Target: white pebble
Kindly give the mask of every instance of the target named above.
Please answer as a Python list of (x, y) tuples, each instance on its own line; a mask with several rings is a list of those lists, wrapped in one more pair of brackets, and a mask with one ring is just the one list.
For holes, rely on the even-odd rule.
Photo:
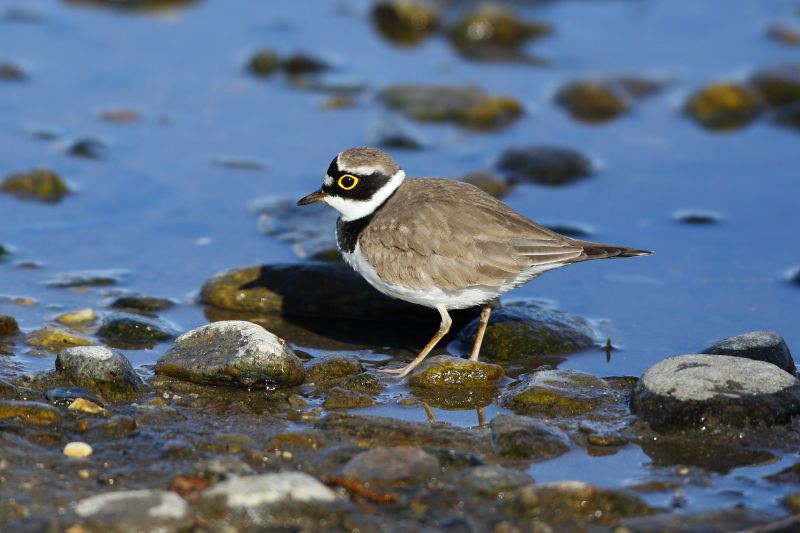
[(64, 448), (63, 452), (65, 456), (70, 457), (86, 457), (92, 455), (93, 451), (92, 447), (87, 443), (79, 441), (75, 441), (67, 444)]

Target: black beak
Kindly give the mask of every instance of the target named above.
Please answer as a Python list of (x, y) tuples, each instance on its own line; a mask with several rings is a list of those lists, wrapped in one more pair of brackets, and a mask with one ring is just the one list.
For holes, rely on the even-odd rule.
[(309, 204), (323, 200), (327, 195), (320, 189), (304, 197), (297, 202), (297, 205), (301, 205), (300, 206)]

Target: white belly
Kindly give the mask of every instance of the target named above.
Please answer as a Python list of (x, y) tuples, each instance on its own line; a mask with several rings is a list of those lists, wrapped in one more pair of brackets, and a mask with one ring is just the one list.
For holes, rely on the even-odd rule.
[(530, 280), (545, 271), (563, 266), (559, 264), (534, 267), (523, 272), (514, 280), (501, 286), (489, 286), (479, 285), (451, 291), (438, 288), (420, 289), (411, 288), (396, 284), (388, 283), (381, 279), (375, 270), (366, 260), (361, 252), (359, 243), (352, 253), (342, 253), (344, 260), (358, 272), (371, 285), (382, 293), (394, 298), (433, 308), (442, 306), (448, 309), (463, 309), (479, 305), (490, 301), (501, 294)]

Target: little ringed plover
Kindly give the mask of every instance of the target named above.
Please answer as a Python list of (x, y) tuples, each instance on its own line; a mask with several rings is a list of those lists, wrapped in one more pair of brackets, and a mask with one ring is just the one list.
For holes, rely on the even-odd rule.
[(375, 288), (390, 297), (437, 309), (442, 317), (439, 330), (411, 363), (404, 367), (386, 371), (405, 376), (421, 363), (453, 324), (447, 310), (481, 306), (480, 323), (469, 359), (477, 360), (491, 309), (490, 302), (502, 294), (531, 280), (546, 271), (584, 260), (649, 255), (649, 251), (572, 239), (540, 226), (476, 187), (463, 182), (430, 178), (407, 179), (404, 172), (388, 154), (375, 148), (359, 147), (340, 152), (331, 162), (320, 189), (300, 199), (299, 206), (323, 200), (341, 213), (336, 225), (336, 240), (343, 258)]

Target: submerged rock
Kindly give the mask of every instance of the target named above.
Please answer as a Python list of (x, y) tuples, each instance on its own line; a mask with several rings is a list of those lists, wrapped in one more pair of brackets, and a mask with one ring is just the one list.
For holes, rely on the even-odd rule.
[(327, 391), (323, 406), (328, 409), (344, 409), (368, 407), (377, 404), (373, 398), (372, 395), (362, 392), (347, 389), (336, 386)]
[(57, 356), (55, 364), (56, 370), (68, 377), (72, 383), (98, 393), (108, 400), (126, 400), (136, 396), (144, 390), (145, 386), (128, 359), (118, 351), (109, 348), (97, 346), (71, 348), (64, 350)]
[(594, 410), (602, 404), (604, 397), (614, 394), (607, 381), (590, 374), (574, 370), (543, 370), (534, 373), (518, 388), (507, 393), (504, 399), (504, 405), (518, 413), (533, 415), (562, 416), (575, 416)]
[(408, 484), (425, 482), (439, 473), (440, 465), (438, 459), (421, 448), (413, 446), (396, 446), (394, 447), (377, 447), (360, 453), (351, 459), (342, 469), (342, 474), (347, 477), (378, 484)]
[(527, 472), (518, 469), (492, 465), (484, 465), (466, 469), (457, 478), (458, 486), (477, 493), (483, 496), (496, 497), (501, 494), (534, 483), (533, 479)]
[(11, 194), (21, 199), (32, 200), (48, 203), (57, 203), (66, 195), (70, 193), (68, 186), (58, 174), (48, 169), (37, 169), (27, 172), (15, 173), (7, 175), (0, 185), (0, 192)]
[(70, 529), (80, 528), (80, 530), (117, 532), (126, 531), (148, 531), (171, 532), (183, 531), (191, 526), (193, 521), (191, 510), (187, 502), (174, 492), (151, 489), (106, 492), (80, 500), (74, 505), (74, 513), (78, 518), (80, 526), (74, 526)]
[(256, 324), (242, 321), (223, 321), (196, 328), (180, 336), (166, 354), (159, 359), (155, 369), (156, 373), (198, 383), (248, 387), (288, 387), (301, 383), (304, 378), (303, 363), (286, 344), (284, 340), (277, 337)]
[(380, 99), (390, 107), (415, 120), (426, 122), (451, 122), (464, 127), (481, 130), (492, 130), (506, 127), (518, 119), (523, 113), (522, 105), (515, 99), (507, 96), (490, 96), (477, 87), (434, 86), (396, 85), (383, 89), (379, 94)]
[(664, 87), (665, 82), (637, 76), (619, 76), (607, 78), (576, 80), (560, 88), (555, 97), (557, 103), (566, 109), (574, 119), (589, 123), (600, 123), (610, 121), (629, 111), (631, 106), (635, 101), (654, 94)]
[(796, 367), (788, 347), (782, 337), (773, 332), (759, 331), (754, 331), (732, 337), (719, 341), (699, 352), (704, 354), (725, 355), (746, 358), (773, 364), (791, 374), (796, 375)]
[(279, 70), (281, 66), (281, 59), (277, 52), (267, 49), (263, 49), (255, 52), (248, 61), (246, 67), (251, 74), (262, 77), (269, 76)]
[(800, 267), (796, 267), (791, 269), (787, 272), (785, 277), (788, 282), (798, 286), (800, 286)]
[(0, 421), (7, 420), (15, 420), (26, 424), (41, 425), (49, 425), (59, 421), (61, 418), (61, 412), (57, 409), (45, 403), (33, 401), (0, 400)]
[(331, 319), (351, 319), (374, 320), (378, 315), (382, 321), (409, 321), (420, 320), (428, 323), (436, 321), (436, 313), (428, 309), (384, 296), (373, 288), (358, 274), (344, 263), (323, 263), (266, 265), (232, 269), (213, 276), (202, 287), (200, 297), (204, 303), (227, 309), (242, 310), (270, 314)]
[(749, 87), (732, 83), (715, 83), (702, 88), (693, 94), (687, 102), (685, 108), (686, 113), (702, 126), (712, 130), (731, 130), (740, 128), (752, 122), (761, 112), (761, 103), (757, 94)]
[(48, 402), (54, 405), (64, 407), (69, 407), (75, 400), (80, 399), (87, 400), (101, 407), (103, 404), (92, 392), (82, 387), (71, 386), (73, 387), (60, 387), (49, 390), (45, 392), (45, 396)]
[(673, 357), (663, 360), (647, 370), (635, 388), (631, 401), (631, 409), (658, 431), (712, 429), (716, 427), (787, 423), (793, 415), (800, 413), (800, 380), (770, 363), (723, 355), (692, 354)]
[(174, 306), (175, 302), (171, 299), (151, 296), (138, 294), (130, 294), (116, 297), (110, 304), (111, 308), (130, 310), (144, 312), (154, 312), (166, 310)]
[(46, 326), (30, 333), (27, 337), (26, 341), (30, 346), (40, 347), (52, 352), (58, 352), (65, 348), (76, 346), (88, 346), (94, 343), (91, 340), (71, 333), (65, 330), (55, 326)]
[(68, 3), (78, 5), (96, 6), (124, 10), (132, 10), (146, 12), (167, 12), (174, 11), (179, 8), (188, 7), (198, 2), (200, 0), (66, 0)]
[[(589, 321), (582, 317), (557, 310), (541, 302), (528, 301), (509, 304), (492, 312), (482, 345), (481, 354), (499, 360), (520, 360), (535, 356), (573, 353), (590, 348), (595, 344), (595, 333)], [(476, 319), (467, 326), (458, 336), (458, 340), (470, 346), (480, 321)]]
[(781, 107), (793, 104), (800, 103), (800, 64), (787, 64), (760, 70), (751, 76), (749, 82), (759, 94), (766, 105), (773, 107)]
[(319, 386), (326, 386), (341, 381), (345, 378), (363, 372), (363, 368), (360, 362), (356, 357), (338, 354), (332, 354), (313, 359), (306, 368), (306, 382), (312, 384)]
[(20, 66), (13, 63), (5, 62), (0, 62), (0, 81), (22, 81), (27, 77), (25, 71)]
[(536, 419), (522, 416), (510, 415), (497, 415), (490, 423), (493, 445), (496, 452), (500, 455), (507, 458), (537, 461), (553, 458), (566, 453), (571, 448), (569, 438), (561, 430), (547, 425)]
[(533, 484), (522, 487), (513, 494), (512, 506), (524, 515), (534, 517), (552, 525), (568, 523), (574, 527), (576, 521), (586, 522), (599, 525), (615, 525), (623, 518), (652, 514), (652, 510), (645, 502), (635, 495), (627, 491), (601, 488), (579, 481), (562, 481), (554, 483)]
[(5, 315), (0, 315), (0, 337), (5, 336), (12, 335), (19, 332), (19, 327), (16, 320), (13, 317)]
[(719, 212), (697, 209), (684, 209), (675, 212), (673, 216), (676, 221), (686, 224), (701, 225), (707, 225), (716, 224), (722, 222), (723, 217)]
[(301, 258), (316, 259), (340, 258), (336, 243), (334, 229), (338, 213), (322, 202), (305, 206), (298, 206), (296, 198), (276, 197), (267, 197), (257, 201), (251, 209), (258, 215), (258, 228), (261, 233), (272, 236), (291, 245), (294, 252)]
[(0, 261), (4, 260), (8, 257), (9, 253), (8, 249), (4, 246), (0, 244)]
[(502, 367), (498, 365), (479, 361), (475, 361), (447, 355), (440, 355), (427, 358), (414, 370), (409, 379), (411, 385), (416, 387), (440, 389), (489, 388), (496, 387), (498, 380), (504, 376)]
[(374, 4), (371, 15), (375, 26), (382, 36), (398, 45), (415, 45), (420, 43), (436, 30), (439, 22), (439, 13), (427, 2), (408, 0), (380, 0)]
[(59, 273), (43, 282), (44, 286), (59, 288), (94, 287), (101, 287), (113, 285), (121, 283), (127, 273), (126, 271), (117, 269), (110, 269), (106, 270), (90, 270), (66, 272)]
[(105, 341), (123, 346), (146, 346), (175, 338), (179, 334), (170, 324), (162, 320), (138, 315), (118, 312), (106, 316), (96, 334)]
[(524, 182), (552, 186), (566, 185), (591, 175), (593, 171), (593, 166), (590, 160), (575, 150), (568, 148), (545, 145), (533, 145), (506, 149), (500, 157), (497, 166), (513, 182)]
[(223, 518), (235, 526), (233, 530), (246, 530), (255, 527), (283, 529), (296, 529), (308, 531), (340, 529), (334, 526), (339, 523), (341, 514), (347, 507), (346, 502), (332, 490), (310, 475), (302, 472), (282, 472), (248, 476), (235, 476), (216, 484), (202, 494), (201, 506), (213, 517), (218, 514), (223, 516), (231, 512), (235, 516)]
[(72, 140), (66, 145), (65, 150), (67, 154), (78, 157), (89, 159), (98, 159), (102, 158), (104, 152), (107, 147), (107, 143), (97, 138), (88, 137), (86, 138), (80, 138)]
[(475, 186), (487, 193), (497, 198), (503, 198), (511, 189), (513, 185), (502, 179), (489, 170), (479, 170), (468, 173), (461, 178), (461, 181)]

